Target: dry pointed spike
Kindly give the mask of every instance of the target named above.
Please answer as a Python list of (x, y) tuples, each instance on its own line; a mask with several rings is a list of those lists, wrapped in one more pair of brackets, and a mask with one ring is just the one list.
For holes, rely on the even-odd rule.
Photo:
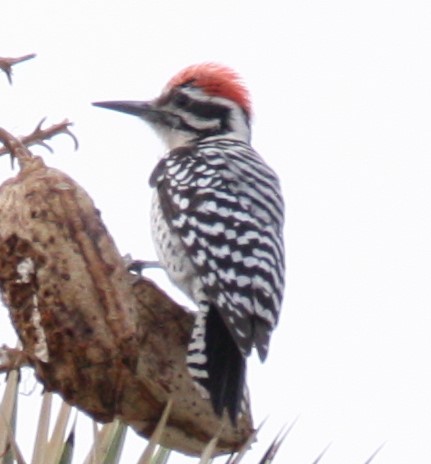
[(0, 437), (0, 450), (2, 462), (7, 460), (5, 457), (8, 451), (9, 446), (15, 461), (19, 464), (26, 464), (15, 440), (14, 431), (12, 426), (14, 413), (16, 409), (17, 391), (19, 380), (19, 370), (14, 370), (9, 375), (6, 384), (6, 388), (0, 406), (0, 428), (1, 432)]
[(260, 426), (258, 429), (254, 430), (247, 440), (238, 452), (237, 454), (231, 456), (226, 464), (239, 464), (242, 459), (249, 449), (251, 445), (256, 439), (259, 429), (260, 431)]
[(235, 454), (233, 453), (229, 455), (228, 459), (225, 464), (232, 464), (233, 460), (235, 456)]
[[(117, 462), (117, 460), (113, 457), (118, 454), (123, 445), (123, 439), (125, 436), (127, 426), (119, 421), (117, 418), (108, 423), (104, 423), (99, 429), (97, 422), (93, 420), (93, 443), (83, 464), (93, 464)], [(59, 462), (57, 459), (55, 463)]]
[(331, 445), (333, 443), (329, 443), (322, 451), (315, 460), (314, 460), (312, 464), (318, 464), (322, 458), (324, 456)]
[(137, 464), (150, 464), (154, 451), (156, 447), (159, 442), (165, 428), (166, 424), (173, 402), (170, 397), (165, 407), (162, 415), (155, 429), (154, 430), (146, 448), (140, 458)]
[(381, 444), (373, 453), (365, 462), (364, 464), (370, 464), (371, 462), (381, 450), (385, 445), (387, 443), (385, 442)]
[[(14, 459), (14, 463), (15, 462), (18, 464), (26, 464), (26, 461), (25, 461), (16, 441), (15, 437), (13, 433), (12, 429), (8, 423), (6, 423), (5, 422), (7, 435)], [(4, 421), (4, 417), (0, 414), (1, 419)]]
[(4, 58), (0, 57), (0, 69), (4, 71), (7, 77), (9, 84), (12, 84), (12, 66), (21, 62), (26, 61), (35, 57), (36, 57), (36, 54), (32, 53), (33, 54), (29, 54), (16, 58)]
[(255, 440), (259, 432), (263, 426), (266, 422), (268, 418), (265, 418), (260, 424), (253, 432), (248, 438), (247, 440), (241, 448), (236, 455), (234, 455), (230, 456), (227, 463), (225, 464), (238, 464), (247, 452), (251, 445)]
[(47, 454), (46, 458), (49, 456), (50, 459), (45, 459), (45, 464), (52, 464), (59, 463), (61, 455), (63, 450), (64, 440), (66, 434), (66, 430), (69, 420), (70, 415), (72, 411), (72, 406), (63, 401), (61, 404), (60, 410), (57, 415), (54, 427), (52, 431), (47, 450)]
[(169, 458), (172, 452), (172, 450), (164, 447), (160, 445), (159, 446), (154, 456), (153, 461), (154, 459), (154, 464), (168, 464)]
[(206, 464), (210, 462), (213, 456), (219, 437), (217, 435), (211, 439), (203, 451), (200, 459), (199, 464)]
[(48, 442), (50, 419), (51, 419), (52, 405), (53, 394), (49, 392), (45, 392), (43, 395), (42, 403), (39, 416), (38, 425), (36, 431), (36, 437), (34, 441), (34, 444), (32, 460), (32, 464), (40, 464), (44, 463), (48, 447)]
[(5, 73), (9, 84), (12, 85), (12, 67), (10, 66), (8, 67), (3, 67), (1, 68)]
[(280, 447), (298, 420), (298, 416), (285, 431), (285, 427), (284, 425), (273, 441), (267, 450), (265, 454), (259, 463), (260, 464), (264, 464), (272, 462), (274, 458)]
[(17, 391), (19, 380), (19, 372), (15, 370), (8, 375), (4, 392), (0, 404), (0, 458), (2, 458), (8, 451), (10, 445), (8, 438), (8, 430), (13, 419), (14, 413), (16, 406)]
[(43, 117), (37, 125), (33, 132), (34, 133), (38, 133), (36, 132), (42, 131), (42, 126), (45, 121), (46, 121), (47, 117), (45, 117), (47, 116)]
[(64, 133), (70, 136), (72, 139), (74, 143), (74, 147), (75, 151), (78, 150), (79, 146), (79, 143), (77, 137), (70, 131), (69, 126), (74, 124), (70, 122), (67, 122), (68, 126), (64, 129)]
[(62, 462), (68, 463), (72, 462), (72, 458), (75, 444), (75, 440), (76, 420), (76, 416), (75, 414), (75, 419), (72, 427), (64, 443), (64, 445), (61, 457), (59, 463), (64, 463)]

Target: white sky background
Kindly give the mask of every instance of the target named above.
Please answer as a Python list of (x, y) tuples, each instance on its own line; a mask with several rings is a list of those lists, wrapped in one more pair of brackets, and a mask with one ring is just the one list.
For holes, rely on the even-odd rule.
[[(286, 202), (287, 292), (280, 324), (274, 333), (268, 361), (262, 366), (255, 357), (249, 364), (249, 380), (256, 424), (269, 415), (250, 463), (255, 461), (282, 425), (300, 417), (275, 462), (310, 463), (328, 443), (333, 442), (321, 464), (363, 463), (380, 444), (387, 443), (373, 463), (431, 462), (431, 219), (430, 215), (431, 183), (431, 3), (427, 1), (267, 1), (96, 1), (0, 0), (0, 57), (37, 53), (37, 59), (15, 66), (14, 86), (9, 87), (5, 76), (0, 74), (0, 125), (16, 134), (28, 134), (44, 115), (48, 124), (70, 118), (81, 149), (74, 154), (72, 141), (65, 136), (54, 139), (55, 156), (37, 148), (48, 164), (63, 169), (81, 183), (93, 197), (122, 253), (131, 252), (135, 257), (154, 259), (149, 232), (149, 174), (163, 148), (148, 127), (132, 117), (91, 107), (90, 101), (153, 98), (172, 75), (189, 64), (211, 60), (232, 66), (243, 76), (254, 101), (253, 145), (281, 176)], [(142, 440), (130, 434), (128, 456), (122, 464), (132, 462), (144, 446)], [(2, 310), (0, 341), (13, 343), (5, 314)], [(0, 178), (12, 176), (8, 158), (0, 160)], [(29, 457), (29, 432), (19, 440)], [(36, 405), (37, 392), (24, 400)], [(178, 456), (176, 463), (197, 462)], [(21, 420), (30, 422), (28, 407)], [(159, 271), (153, 277), (164, 285)]]

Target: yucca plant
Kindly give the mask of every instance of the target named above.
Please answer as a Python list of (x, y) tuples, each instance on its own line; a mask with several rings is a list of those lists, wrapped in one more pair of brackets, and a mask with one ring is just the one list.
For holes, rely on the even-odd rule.
[[(57, 414), (53, 417), (53, 395), (49, 393), (43, 393), (36, 433), (33, 439), (33, 451), (31, 459), (27, 461), (23, 456), (16, 438), (20, 425), (17, 421), (19, 378), (19, 371), (13, 370), (8, 374), (0, 406), (0, 464), (71, 464), (76, 450), (81, 444), (75, 442), (77, 427), (76, 415), (72, 418), (73, 408), (62, 401)], [(82, 464), (120, 464), (124, 449), (127, 426), (117, 420), (102, 426), (93, 421), (93, 439), (87, 456), (82, 460)], [(228, 457), (223, 461), (217, 460), (226, 464), (249, 464), (253, 462), (257, 464), (267, 464), (283, 462), (278, 453), (283, 442), (295, 424), (296, 420), (277, 435), (269, 445), (266, 451), (258, 461), (250, 461), (249, 455), (252, 444), (259, 432), (259, 428), (255, 431), (241, 449)], [(143, 441), (143, 452), (135, 464), (171, 464), (175, 463), (175, 457), (171, 450), (159, 445), (158, 441), (163, 433), (170, 407), (169, 403), (162, 415), (154, 433), (145, 446)], [(213, 460), (212, 455), (216, 438), (208, 443), (201, 456), (198, 464), (210, 464)], [(321, 461), (330, 445), (328, 445), (316, 458), (311, 464), (317, 464)], [(363, 464), (370, 464), (383, 445), (382, 444)], [(196, 462), (196, 459), (190, 458), (190, 462)], [(47, 432), (52, 429), (51, 433)]]
[[(5, 464), (71, 464), (75, 452), (76, 415), (69, 430), (68, 425), (71, 421), (73, 408), (66, 403), (62, 402), (57, 415), (52, 418), (52, 411), (53, 393), (43, 393), (36, 434), (33, 438), (33, 452), (30, 460), (26, 462), (16, 438), (19, 425), (16, 419), (18, 404), (19, 374), (18, 370), (12, 370), (7, 377), (0, 409), (0, 463)], [(119, 464), (123, 452), (127, 427), (117, 420), (99, 427), (94, 421), (94, 439), (87, 457), (83, 460), (82, 464)], [(170, 403), (168, 403), (152, 436), (148, 441), (146, 446), (136, 464), (166, 464), (170, 462), (171, 450), (163, 447), (158, 444), (166, 423), (169, 413)], [(269, 464), (273, 462), (280, 446), (291, 427), (276, 437), (260, 461), (260, 464)], [(226, 464), (237, 464), (247, 462), (247, 453), (257, 434), (257, 430), (243, 446), (241, 450), (226, 459)], [(216, 439), (214, 437), (203, 451), (199, 463), (206, 464), (212, 462)]]

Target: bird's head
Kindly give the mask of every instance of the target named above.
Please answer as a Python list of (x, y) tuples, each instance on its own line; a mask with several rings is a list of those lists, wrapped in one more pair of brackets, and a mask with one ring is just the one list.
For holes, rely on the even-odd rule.
[(150, 101), (113, 101), (92, 103), (97, 106), (123, 112), (137, 116), (149, 123), (170, 149), (195, 141), (214, 136), (222, 136), (228, 138), (233, 138), (246, 142), (250, 141), (251, 104), (249, 94), (239, 77), (234, 71), (227, 67), (212, 63), (205, 63), (188, 67), (181, 71), (170, 80), (163, 90), (160, 96)]

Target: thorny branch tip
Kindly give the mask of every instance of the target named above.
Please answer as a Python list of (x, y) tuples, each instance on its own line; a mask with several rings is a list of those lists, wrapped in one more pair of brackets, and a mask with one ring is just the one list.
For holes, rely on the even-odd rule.
[(9, 84), (12, 84), (12, 66), (19, 63), (32, 59), (36, 57), (36, 54), (32, 53), (16, 58), (4, 57), (0, 57), (0, 70), (4, 71), (7, 77)]
[[(76, 136), (71, 132), (70, 127), (74, 124), (66, 119), (45, 129), (41, 128), (46, 119), (47, 118), (43, 118), (37, 125), (31, 134), (18, 137), (18, 140), (23, 146), (28, 147), (34, 145), (40, 145), (46, 148), (52, 153), (53, 149), (44, 141), (60, 134), (66, 134), (70, 136), (74, 143), (74, 149), (77, 150), (79, 146)], [(15, 156), (10, 148), (10, 141), (15, 138), (3, 130), (3, 137), (0, 133), (0, 139), (4, 144), (5, 146), (0, 148), (0, 156), (11, 153), (12, 161)], [(8, 139), (9, 143), (6, 143)]]

